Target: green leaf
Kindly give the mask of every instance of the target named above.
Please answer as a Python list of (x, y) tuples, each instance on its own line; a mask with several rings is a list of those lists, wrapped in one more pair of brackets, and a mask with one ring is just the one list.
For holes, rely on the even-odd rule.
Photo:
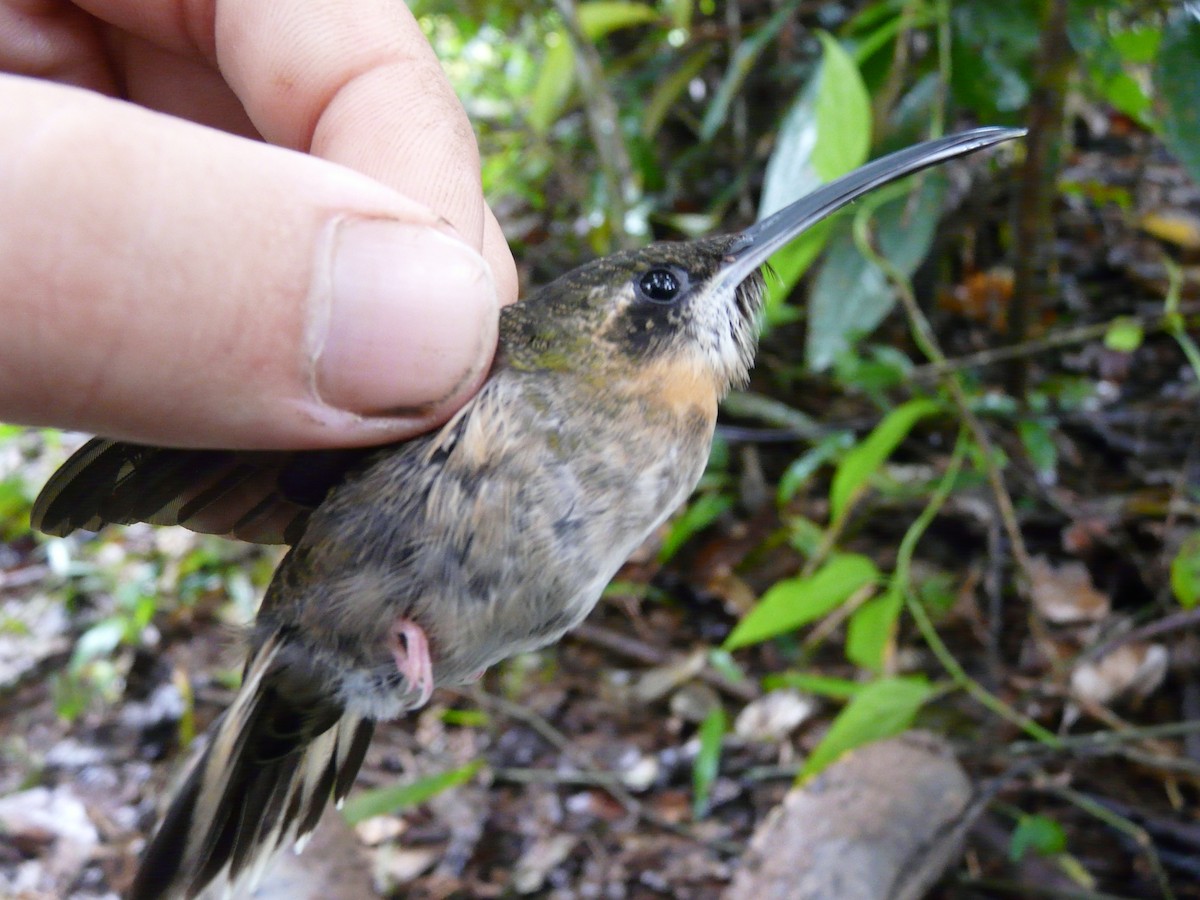
[(764, 677), (763, 682), (763, 690), (768, 691), (788, 687), (825, 697), (841, 700), (849, 700), (863, 690), (867, 686), (862, 683), (840, 678), (797, 672), (785, 672)]
[(860, 690), (835, 719), (824, 737), (805, 762), (800, 774), (801, 779), (808, 778), (822, 770), (846, 752), (862, 745), (896, 735), (908, 729), (920, 708), (933, 694), (935, 690), (922, 678), (890, 678), (871, 683)]
[(122, 617), (116, 616), (102, 620), (89, 628), (77, 639), (71, 658), (70, 670), (76, 674), (89, 662), (111, 655), (121, 643), (127, 633), (126, 620)]
[[(822, 266), (814, 282), (809, 302), (809, 323), (805, 353), (807, 365), (814, 371), (824, 371), (856, 338), (871, 332), (895, 305), (895, 292), (884, 273), (861, 253), (847, 228), (831, 241)], [(938, 172), (927, 172), (917, 178), (915, 196), (908, 194), (883, 203), (874, 212), (873, 231), (880, 251), (904, 276), (910, 276), (927, 256), (942, 212), (947, 180)]]
[(781, 506), (789, 502), (796, 494), (816, 473), (822, 466), (833, 461), (853, 443), (853, 435), (849, 432), (836, 432), (823, 438), (789, 465), (779, 480), (776, 497), (777, 504)]
[[(765, 172), (758, 217), (763, 218), (816, 189), (822, 184), (851, 171), (866, 160), (872, 128), (870, 101), (860, 74), (852, 59), (835, 39), (822, 31), (823, 56), (821, 64), (800, 92), (782, 122)], [(768, 281), (767, 316), (770, 321), (828, 241), (830, 226), (823, 221), (774, 254), (769, 262), (777, 278)]]
[(445, 709), (441, 715), (442, 722), (448, 725), (466, 728), (483, 728), (489, 724), (490, 718), (484, 711), (472, 709)]
[(812, 155), (812, 164), (818, 176), (824, 181), (830, 181), (854, 169), (866, 161), (869, 149), (872, 126), (870, 98), (856, 64), (838, 41), (822, 30), (818, 35), (823, 48), (819, 88), (816, 99), (817, 142)]
[(694, 500), (674, 523), (664, 540), (658, 556), (659, 562), (666, 562), (674, 556), (687, 540), (705, 528), (734, 505), (733, 498), (724, 494), (710, 493), (702, 495)]
[(1146, 25), (1140, 25), (1127, 30), (1114, 32), (1111, 36), (1112, 44), (1125, 62), (1133, 64), (1149, 64), (1154, 62), (1158, 55), (1163, 36), (1160, 28)]
[(1148, 123), (1148, 115), (1151, 111), (1152, 103), (1151, 99), (1144, 91), (1140, 82), (1127, 72), (1117, 72), (1102, 82), (1100, 88), (1104, 97), (1114, 108), (1141, 123)]
[(722, 707), (718, 704), (708, 714), (703, 721), (698, 732), (699, 748), (693, 767), (693, 815), (697, 820), (707, 813), (712, 786), (718, 775), (722, 740), (727, 730), (726, 716)]
[(652, 140), (657, 134), (666, 116), (679, 97), (687, 88), (690, 82), (698, 75), (714, 54), (716, 48), (710, 44), (706, 44), (686, 58), (678, 68), (658, 84), (645, 104), (640, 127), (642, 136), (647, 140)]
[(597, 0), (594, 2), (580, 3), (577, 10), (580, 28), (591, 41), (596, 41), (615, 31), (634, 26), (659, 21), (660, 15), (653, 7), (641, 3), (623, 2), (605, 2)]
[(886, 650), (894, 640), (898, 618), (903, 605), (903, 588), (895, 584), (884, 594), (867, 602), (852, 615), (848, 625), (846, 644), (846, 655), (849, 660), (860, 667), (878, 672), (883, 668)]
[(870, 101), (858, 69), (840, 44), (827, 33), (819, 32), (823, 47), (822, 61), (786, 114), (776, 137), (775, 145), (766, 167), (758, 217), (763, 218), (810, 193), (822, 184), (848, 173), (866, 161), (872, 126)]
[(558, 119), (572, 91), (575, 75), (575, 55), (573, 45), (565, 31), (559, 30), (546, 35), (547, 50), (538, 79), (533, 89), (527, 121), (537, 136), (545, 136), (551, 127)]
[(1057, 467), (1057, 448), (1050, 425), (1043, 419), (1022, 419), (1017, 422), (1017, 431), (1024, 448), (1044, 484), (1054, 477)]
[(810, 577), (788, 579), (777, 583), (766, 592), (755, 607), (741, 620), (721, 646), (726, 650), (734, 650), (790, 632), (802, 625), (820, 618), (838, 606), (863, 586), (879, 580), (880, 574), (873, 562), (865, 556), (854, 554), (835, 555), (820, 569)]
[(851, 502), (866, 486), (867, 482), (910, 432), (918, 421), (939, 411), (940, 407), (936, 402), (926, 399), (915, 399), (905, 403), (890, 412), (878, 426), (856, 447), (844, 457), (834, 476), (831, 488), (831, 517), (835, 522), (846, 512)]
[(1170, 581), (1172, 590), (1180, 605), (1187, 609), (1195, 608), (1200, 602), (1200, 532), (1195, 532), (1184, 540), (1172, 561), (1170, 569)]
[(1010, 840), (1008, 857), (1013, 863), (1020, 862), (1026, 855), (1028, 851), (1032, 850), (1041, 856), (1051, 856), (1064, 852), (1066, 847), (1066, 837), (1064, 829), (1055, 821), (1043, 815), (1023, 815), (1019, 820)]
[(694, 10), (693, 0), (667, 0), (666, 4), (672, 25), (677, 28), (687, 29), (691, 27)]
[(1004, 121), (1029, 103), (1033, 62), (1039, 46), (1045, 4), (1039, 0), (1010, 0), (1001, 4), (990, 0), (956, 0), (951, 7), (953, 38), (950, 43), (952, 79), (950, 85), (955, 101), (971, 109), (984, 121)]
[(1156, 90), (1161, 102), (1160, 114), (1163, 138), (1168, 147), (1188, 171), (1194, 181), (1200, 182), (1200, 78), (1196, 77), (1200, 69), (1200, 23), (1180, 7), (1169, 16), (1154, 76)]
[(352, 826), (374, 816), (393, 813), (417, 805), (446, 790), (469, 782), (483, 765), (483, 760), (476, 760), (462, 767), (423, 778), (411, 783), (391, 786), (365, 791), (348, 800), (343, 810), (344, 817)]
[(1124, 317), (1119, 317), (1111, 322), (1105, 334), (1104, 341), (1106, 347), (1111, 350), (1127, 353), (1131, 353), (1140, 347), (1144, 338), (1144, 330), (1142, 324), (1135, 319)]
[(730, 106), (736, 98), (741, 86), (762, 52), (792, 18), (801, 0), (789, 0), (775, 12), (767, 22), (754, 34), (740, 43), (733, 53), (726, 71), (703, 118), (700, 129), (700, 138), (703, 143), (711, 140), (727, 119)]

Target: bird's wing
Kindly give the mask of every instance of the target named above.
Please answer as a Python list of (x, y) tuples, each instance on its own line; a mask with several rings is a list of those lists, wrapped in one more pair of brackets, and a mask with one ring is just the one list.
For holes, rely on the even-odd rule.
[(34, 528), (59, 537), (77, 529), (96, 530), (104, 525), (143, 522), (162, 525), (180, 525), (199, 532), (217, 534), (263, 544), (295, 543), (311, 512), (331, 489), (380, 448), (360, 448), (287, 452), (171, 449), (96, 438), (87, 443), (53, 474), (35, 501), (30, 520)]

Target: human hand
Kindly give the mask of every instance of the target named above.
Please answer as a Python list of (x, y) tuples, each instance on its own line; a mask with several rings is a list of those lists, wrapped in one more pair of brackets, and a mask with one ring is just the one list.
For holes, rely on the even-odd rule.
[(139, 0), (0, 0), (0, 71), (0, 116), (0, 420), (75, 428), (140, 442), (197, 446), (301, 448), (376, 443), (421, 432), (451, 415), (484, 380), (495, 343), (498, 306), (516, 299), (516, 270), (499, 226), (481, 196), (478, 153), (469, 123), (414, 19), (404, 4), (346, 0), (282, 0), (143, 3)]

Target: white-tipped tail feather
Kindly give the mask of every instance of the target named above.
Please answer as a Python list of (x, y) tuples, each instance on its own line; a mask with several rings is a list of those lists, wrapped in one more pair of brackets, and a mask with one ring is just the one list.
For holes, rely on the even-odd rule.
[(278, 634), (267, 640), (250, 661), (236, 699), (216, 725), (213, 739), (195, 763), (145, 853), (129, 896), (130, 900), (188, 900), (203, 896), (235, 896), (254, 887), (276, 852), (310, 835), (331, 796), (339, 803), (350, 789), (371, 737), (374, 722), (342, 709), (307, 656)]

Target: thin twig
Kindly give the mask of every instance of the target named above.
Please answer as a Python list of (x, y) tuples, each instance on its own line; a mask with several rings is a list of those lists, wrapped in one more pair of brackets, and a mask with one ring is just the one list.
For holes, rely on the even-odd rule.
[[(998, 457), (988, 433), (972, 410), (959, 377), (951, 372), (942, 379), (959, 413), (981, 450), (982, 464), (1019, 568), (1027, 583), (1030, 576), (1030, 558), (1020, 530), (1013, 504), (996, 461)], [(891, 261), (874, 247), (867, 228), (868, 216), (859, 214), (854, 221), (855, 240), (861, 252), (881, 269), (895, 288), (908, 317), (914, 339), (923, 353), (933, 362), (944, 364), (946, 359), (929, 322), (920, 308), (908, 279)]]
[(1144, 851), (1151, 870), (1156, 878), (1163, 900), (1174, 900), (1175, 896), (1168, 877), (1149, 834), (1134, 822), (1110, 810), (1086, 795), (1065, 786), (1056, 786), (1049, 789), (1049, 792), (1060, 797), (1084, 812), (1130, 838)]
[[(1056, 185), (1063, 158), (1065, 105), (1069, 81), (1074, 70), (1072, 49), (1068, 34), (1069, 0), (1049, 0), (1044, 5), (1041, 26), (1041, 44), (1036, 62), (1027, 118), (1029, 131), (1025, 144), (1027, 154), (1017, 192), (1017, 211), (1014, 232), (1014, 289), (1008, 317), (1009, 329), (1014, 343), (1023, 343), (1030, 327), (1047, 307), (1055, 280), (1055, 223), (1052, 211), (1057, 192)], [(1023, 358), (1016, 358), (1008, 373), (1009, 392), (1019, 399), (1025, 397), (1028, 369)]]
[(1200, 626), (1200, 606), (1192, 609), (1173, 613), (1155, 621), (1115, 636), (1104, 642), (1089, 649), (1082, 655), (1080, 659), (1097, 659), (1107, 655), (1119, 647), (1128, 643), (1145, 641), (1178, 631)]
[[(649, 666), (661, 667), (679, 663), (683, 657), (622, 633), (590, 623), (583, 623), (569, 633), (572, 637), (614, 652)], [(762, 694), (752, 681), (733, 681), (707, 665), (695, 676), (741, 702), (751, 702)]]
[[(1053, 350), (1085, 343), (1103, 338), (1112, 326), (1112, 322), (1101, 322), (1062, 329), (1019, 344), (992, 348), (953, 358), (935, 361), (915, 367), (907, 373), (906, 381), (918, 383), (936, 379), (948, 373), (987, 366), (1021, 357), (1032, 356)], [(1169, 314), (1160, 312), (1123, 316), (1123, 320), (1135, 322), (1147, 333), (1170, 332), (1175, 326)], [(1200, 313), (1200, 304), (1191, 303), (1182, 305), (1182, 313), (1186, 316), (1194, 316)]]
[(726, 854), (738, 855), (745, 849), (740, 843), (702, 838), (686, 825), (667, 820), (641, 802), (628, 791), (617, 777), (600, 769), (588, 753), (577, 748), (568, 737), (553, 726), (543, 717), (532, 710), (487, 692), (477, 686), (461, 692), (481, 706), (489, 707), (507, 717), (525, 723), (582, 771), (580, 777), (590, 779), (587, 783), (603, 789), (621, 804), (630, 815), (647, 823), (695, 842), (710, 846)]
[(607, 190), (607, 215), (612, 234), (619, 249), (631, 249), (643, 243), (627, 231), (627, 214), (631, 197), (629, 193), (635, 186), (634, 169), (623, 136), (617, 103), (608, 89), (599, 54), (580, 26), (576, 0), (554, 0), (562, 18), (569, 38), (574, 46), (577, 73), (590, 133)]
[[(990, 711), (1012, 723), (1045, 744), (1056, 748), (1060, 745), (1059, 738), (1047, 729), (1023, 714), (1012, 708), (988, 691), (968, 674), (942, 640), (920, 601), (913, 591), (905, 589), (903, 595), (906, 606), (926, 643), (957, 686)], [(960, 434), (948, 468), (919, 522), (927, 518), (930, 510), (936, 511), (955, 482), (965, 454), (965, 442)]]

